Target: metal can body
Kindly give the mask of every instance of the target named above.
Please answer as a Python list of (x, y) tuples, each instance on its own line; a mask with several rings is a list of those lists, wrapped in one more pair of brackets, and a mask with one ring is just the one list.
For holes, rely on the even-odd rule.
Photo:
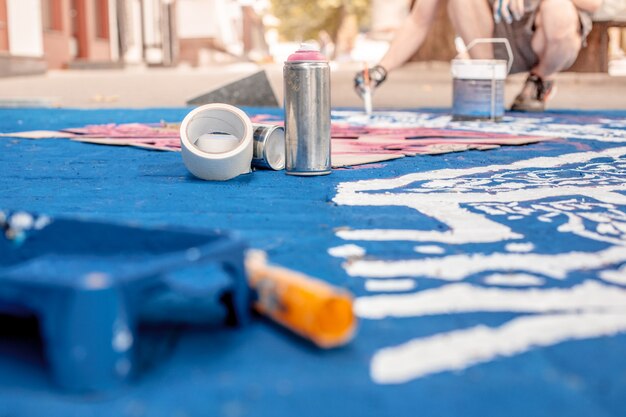
[(285, 135), (283, 126), (264, 124), (253, 124), (254, 133), (253, 134), (253, 155), (252, 164), (255, 168), (259, 168), (275, 170), (280, 170), (284, 169), (285, 163)]
[(330, 128), (331, 124), (330, 99), (330, 69), (327, 62), (286, 62), (284, 68), (285, 114), (285, 137), (286, 151), (285, 168), (286, 174), (308, 176), (331, 174), (331, 135)]

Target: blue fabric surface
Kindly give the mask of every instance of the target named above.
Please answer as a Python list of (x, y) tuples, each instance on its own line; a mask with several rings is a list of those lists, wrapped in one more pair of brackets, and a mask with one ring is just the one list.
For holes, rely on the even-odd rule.
[[(371, 375), (372, 357), (382, 349), (431, 336), (481, 326), (493, 330), (533, 313), (513, 311), (474, 312), (361, 320), (358, 337), (349, 346), (333, 351), (319, 351), (261, 318), (245, 329), (195, 327), (146, 330), (146, 365), (141, 377), (125, 390), (88, 398), (61, 394), (49, 381), (39, 345), (21, 337), (0, 341), (0, 416), (228, 416), (451, 416), (626, 416), (626, 335), (620, 330), (609, 336), (569, 340), (415, 378), (402, 383), (377, 383)], [(597, 124), (599, 128), (610, 128), (617, 139), (608, 141), (579, 137), (527, 146), (410, 158), (389, 162), (382, 168), (338, 170), (328, 177), (312, 178), (289, 177), (282, 172), (260, 171), (223, 183), (198, 181), (188, 174), (178, 153), (93, 145), (60, 140), (27, 140), (0, 137), (0, 208), (109, 221), (235, 231), (253, 247), (266, 250), (273, 261), (348, 288), (359, 297), (369, 296), (363, 277), (349, 275), (343, 259), (328, 255), (328, 249), (351, 242), (364, 247), (371, 259), (394, 260), (441, 256), (415, 253), (416, 241), (347, 241), (336, 235), (340, 229), (403, 229), (446, 231), (446, 224), (403, 205), (349, 205), (336, 202), (337, 184), (360, 180), (387, 179), (408, 174), (512, 164), (518, 161), (616, 148), (626, 140), (626, 112), (555, 112), (536, 116), (564, 126)], [(0, 110), (0, 132), (55, 129), (102, 123), (181, 121), (189, 108), (129, 110)], [(568, 220), (562, 213), (549, 222), (539, 221), (531, 203), (519, 203), (531, 213), (499, 219), (534, 245), (533, 253), (552, 255), (576, 251), (592, 253), (621, 245), (557, 229)], [(617, 270), (623, 261), (618, 260), (601, 267), (570, 270), (565, 279), (542, 275), (548, 289), (568, 289), (587, 280), (597, 281), (601, 268)], [(450, 255), (502, 253), (503, 242), (439, 244)], [(417, 273), (407, 276), (416, 282), (416, 291), (439, 288), (450, 283)], [(593, 159), (613, 167), (617, 184), (624, 183), (624, 166), (616, 158)], [(545, 174), (563, 179), (576, 174), (579, 163), (572, 162)], [(482, 289), (487, 272), (482, 271), (462, 279)], [(403, 194), (426, 185), (423, 179), (392, 190)], [(468, 177), (494, 181), (490, 173), (475, 173)], [(538, 203), (552, 204), (559, 198), (538, 198)], [(520, 168), (506, 181), (519, 182)], [(246, 109), (249, 114), (268, 112), (264, 109)], [(476, 213), (483, 208), (470, 206), (466, 209)], [(613, 209), (617, 215), (625, 210), (620, 205)], [(485, 193), (499, 194), (497, 187)]]

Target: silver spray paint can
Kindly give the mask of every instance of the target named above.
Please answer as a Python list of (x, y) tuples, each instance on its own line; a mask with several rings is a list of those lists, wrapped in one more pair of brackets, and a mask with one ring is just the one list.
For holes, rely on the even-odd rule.
[(299, 50), (290, 55), (284, 66), (285, 118), (285, 140), (286, 150), (285, 169), (287, 174), (305, 176), (327, 175), (331, 173), (331, 145), (330, 78), (330, 68), (327, 60), (314, 45), (302, 44)]

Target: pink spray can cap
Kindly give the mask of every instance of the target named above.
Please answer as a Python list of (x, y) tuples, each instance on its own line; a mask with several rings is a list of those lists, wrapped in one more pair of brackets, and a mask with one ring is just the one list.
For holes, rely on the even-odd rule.
[(316, 45), (309, 43), (302, 43), (297, 51), (288, 57), (287, 62), (308, 61), (317, 61), (328, 62), (327, 58), (321, 53)]

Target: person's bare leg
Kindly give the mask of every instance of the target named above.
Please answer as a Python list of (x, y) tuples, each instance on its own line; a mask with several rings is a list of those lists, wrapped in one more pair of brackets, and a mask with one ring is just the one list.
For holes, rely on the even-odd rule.
[[(492, 38), (494, 30), (494, 21), (491, 7), (487, 0), (448, 0), (448, 12), (453, 25), (457, 33), (467, 45), (475, 39), (482, 38)], [(493, 47), (489, 44), (478, 44), (470, 50), (470, 56), (474, 59), (493, 59)]]
[(546, 103), (554, 92), (554, 83), (553, 79), (555, 74), (571, 66), (575, 60), (581, 47), (580, 20), (577, 9), (570, 0), (542, 0), (534, 20), (535, 30), (531, 42), (531, 46), (538, 58), (538, 62), (531, 72), (522, 90), (513, 103), (511, 110), (537, 112), (544, 111)]
[(545, 80), (551, 79), (557, 72), (567, 69), (574, 63), (582, 45), (580, 30), (580, 23), (578, 11), (570, 0), (543, 0), (539, 8), (535, 22), (536, 30), (532, 40), (532, 48), (539, 58), (538, 64), (530, 71)]

